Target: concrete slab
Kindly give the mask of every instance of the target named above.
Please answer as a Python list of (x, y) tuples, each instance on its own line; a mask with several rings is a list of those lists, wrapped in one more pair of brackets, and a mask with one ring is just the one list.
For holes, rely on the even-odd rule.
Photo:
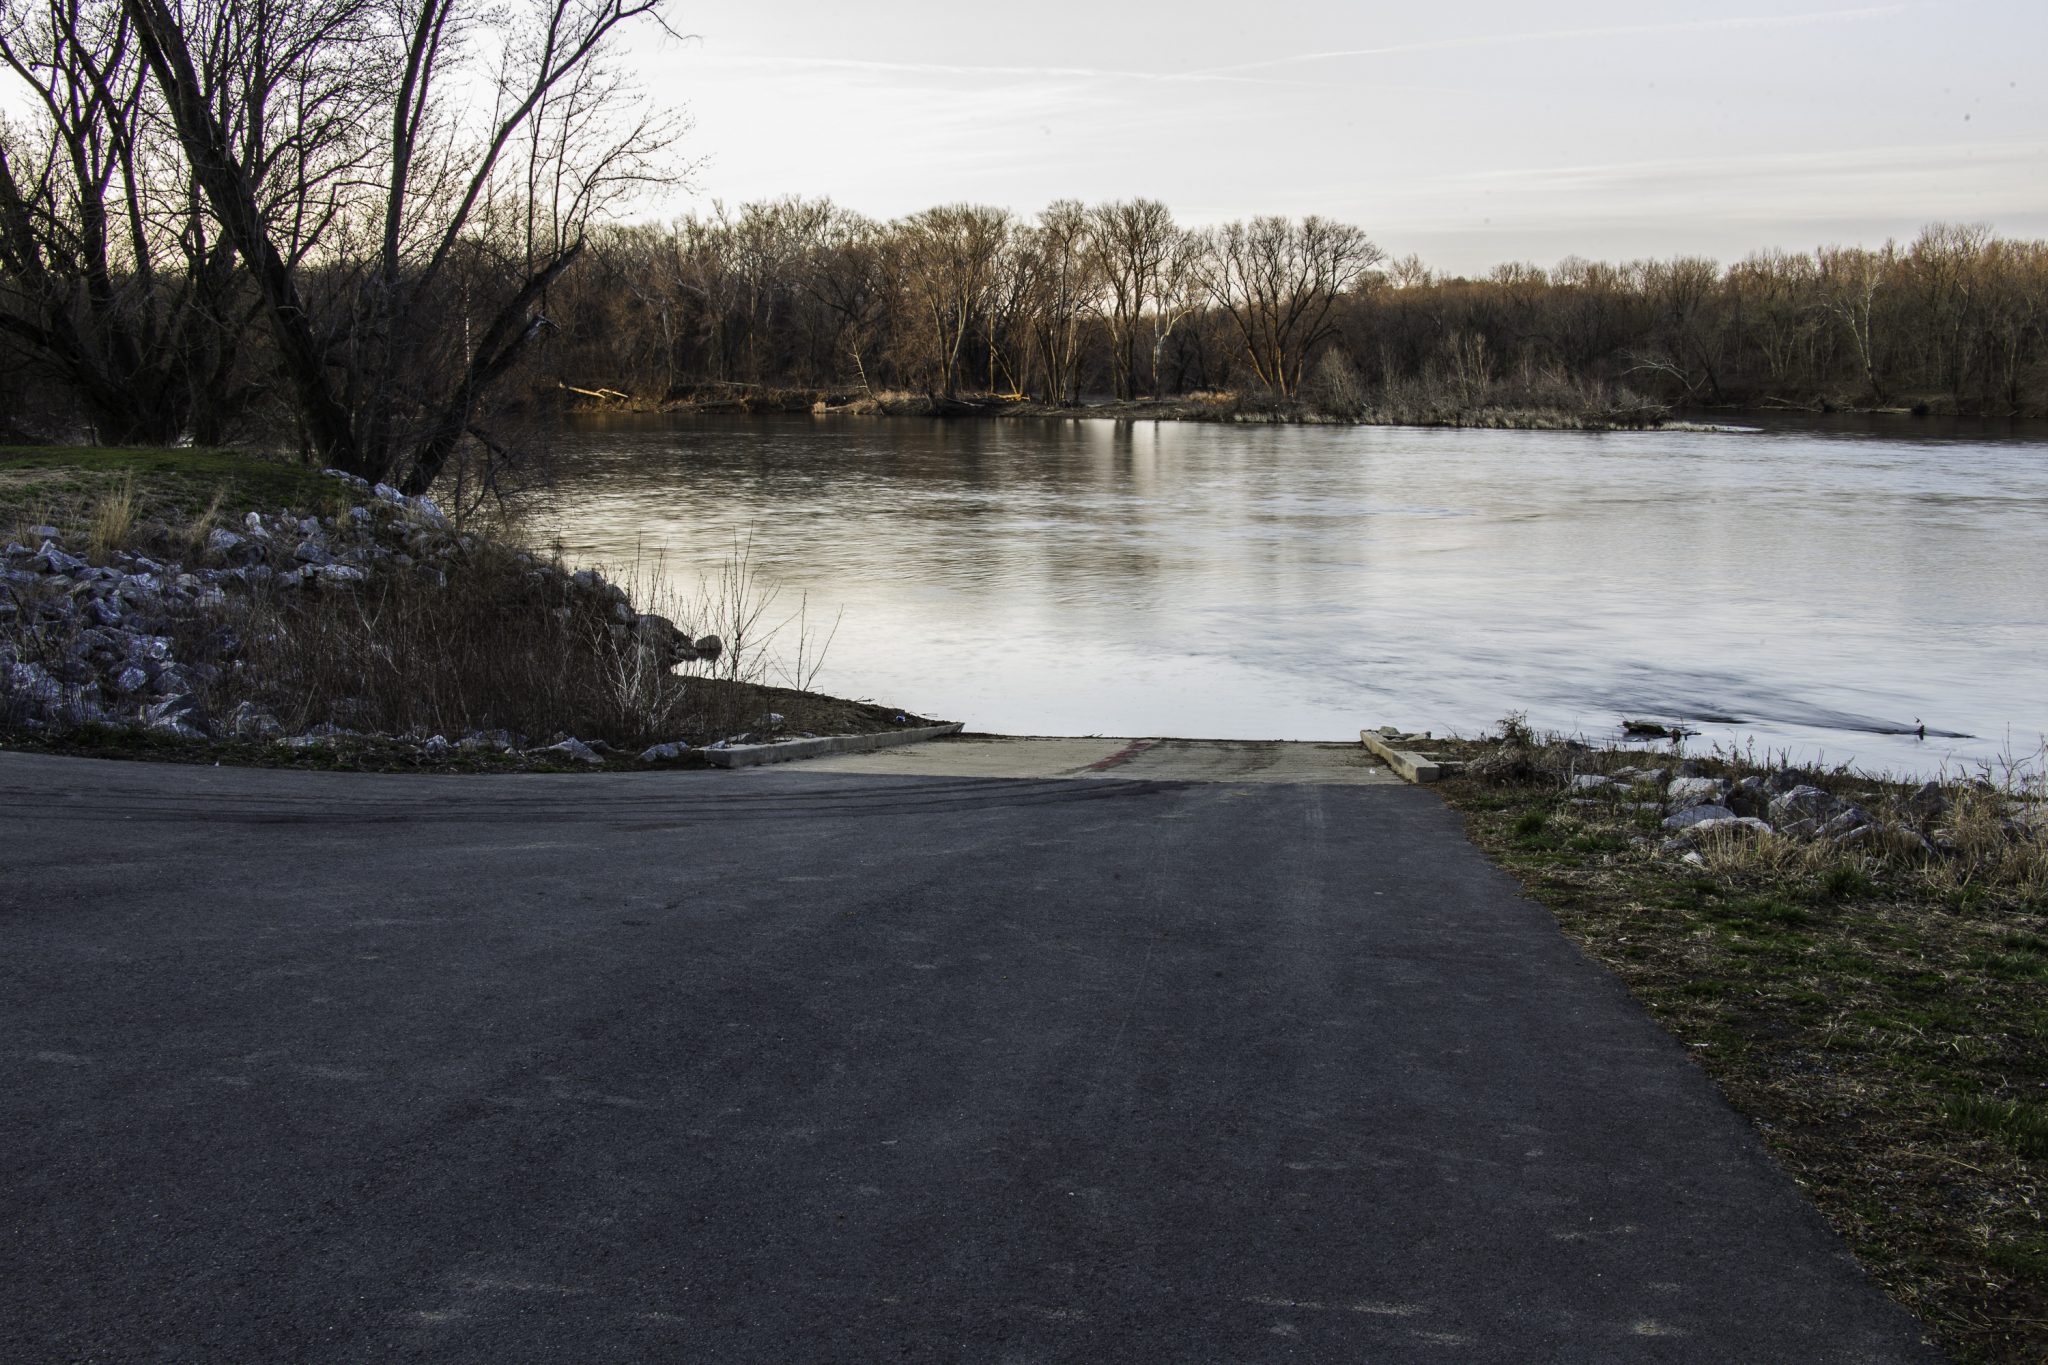
[(1442, 768), (1431, 756), (1412, 747), (1395, 747), (1409, 745), (1410, 737), (1391, 731), (1362, 730), (1360, 734), (1363, 747), (1388, 765), (1399, 776), (1409, 782), (1420, 784), (1437, 782), (1442, 775)]
[(1231, 783), (1309, 783), (1327, 785), (1398, 784), (1399, 778), (1358, 744), (1340, 743), (1163, 739), (1112, 737), (1024, 737), (975, 735), (946, 738), (882, 752), (838, 755), (807, 762), (806, 771), (912, 776), (1049, 779), (1098, 778)]
[(866, 752), (916, 744), (958, 733), (963, 727), (958, 721), (925, 727), (868, 734), (825, 736), (703, 750), (704, 756), (711, 766), (721, 768), (743, 768), (805, 760), (836, 754)]

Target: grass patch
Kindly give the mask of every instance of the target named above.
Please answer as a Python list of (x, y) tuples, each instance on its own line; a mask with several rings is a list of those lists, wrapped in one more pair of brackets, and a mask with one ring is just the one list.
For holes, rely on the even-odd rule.
[(1944, 1113), (1951, 1124), (1964, 1131), (1992, 1137), (2023, 1157), (2048, 1157), (2048, 1106), (2020, 1100), (2002, 1100), (1979, 1096), (1953, 1098), (1944, 1108)]
[(1861, 869), (1849, 866), (1836, 866), (1822, 873), (1817, 891), (1820, 899), (1831, 902), (1837, 902), (1869, 895), (1875, 890), (1875, 883)]
[(295, 463), (246, 452), (194, 449), (133, 449), (53, 446), (49, 447), (0, 447), (0, 535), (21, 536), (28, 526), (47, 523), (59, 527), (69, 544), (112, 547), (123, 543), (138, 525), (149, 521), (188, 529), (200, 521), (208, 507), (272, 511), (288, 506), (308, 514), (329, 514), (348, 503), (341, 483)]
[[(1654, 816), (1565, 798), (1573, 775), (1672, 760), (1568, 746), (1525, 735), (1519, 744), (1438, 742), (1435, 749), (1470, 766), (1435, 789), (1465, 816), (1470, 836), (1550, 909), (1566, 933), (1613, 971), (1716, 1081), (1878, 1281), (1925, 1322), (1955, 1360), (2013, 1365), (2048, 1358), (2048, 998), (2048, 925), (2040, 889), (2048, 854), (2041, 836), (2014, 829), (2012, 795), (1961, 782), (1943, 787), (1947, 813), (1915, 824), (1942, 847), (1934, 856), (1905, 839), (1844, 849), (1772, 836), (1701, 843), (1695, 863), (1659, 850), (1666, 836)], [(1886, 820), (1905, 818), (1912, 790), (1847, 772), (1811, 776)], [(1716, 757), (1706, 775), (1735, 780), (1767, 771)]]

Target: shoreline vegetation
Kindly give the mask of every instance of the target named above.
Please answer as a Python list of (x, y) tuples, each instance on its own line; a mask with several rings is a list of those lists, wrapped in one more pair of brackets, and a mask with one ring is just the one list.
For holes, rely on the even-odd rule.
[(632, 566), (616, 581), (520, 543), (509, 525), (457, 525), (430, 500), (344, 475), (217, 451), (0, 448), (0, 734), (10, 746), (111, 756), (389, 770), (593, 770), (704, 765), (706, 748), (835, 734), (867, 734), (931, 723), (896, 708), (821, 695), (813, 686), (831, 638), (800, 602), (781, 603), (741, 543), (690, 602), (663, 599), (658, 565)]
[(1462, 766), (1435, 788), (1465, 819), (1471, 838), (1554, 914), (1563, 931), (1614, 973), (1716, 1083), (1873, 1276), (1929, 1327), (1956, 1361), (2011, 1365), (2048, 1359), (2048, 801), (2041, 756), (1926, 783), (1892, 781), (1846, 769), (1799, 769), (1768, 755), (1607, 744), (1536, 734), (1512, 715), (1493, 737), (1428, 745)]
[(1053, 404), (1018, 395), (963, 393), (950, 398), (911, 391), (783, 388), (766, 385), (724, 383), (697, 385), (655, 400), (614, 390), (559, 386), (555, 398), (564, 412), (580, 415), (598, 414), (883, 416), (946, 419), (1086, 419), (1262, 425), (1406, 426), (1487, 429), (1602, 431), (1659, 429), (1704, 430), (1713, 428), (1673, 419), (1668, 408), (1634, 399), (1615, 403), (1589, 401), (1571, 406), (1516, 396), (1475, 404), (1418, 395), (1336, 404), (1232, 391), (1203, 391), (1162, 399), (1111, 399)]

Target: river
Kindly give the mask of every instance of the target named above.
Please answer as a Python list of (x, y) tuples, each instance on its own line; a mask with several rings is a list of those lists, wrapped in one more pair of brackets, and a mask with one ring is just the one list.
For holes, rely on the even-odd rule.
[(1953, 772), (2039, 751), (2048, 716), (2048, 446), (2038, 429), (1917, 422), (1776, 423), (1763, 430), (1602, 434), (1144, 423), (775, 417), (585, 420), (554, 438), (558, 483), (534, 528), (577, 564), (638, 565), (686, 596), (745, 539), (761, 574), (781, 587), (776, 620), (805, 600), (811, 622), (841, 620), (816, 687), (1008, 733), (1333, 739), (1376, 725), (1474, 733), (1518, 709), (1539, 727), (1611, 738), (1623, 717), (1686, 722), (1694, 750), (1724, 745), (1897, 773)]

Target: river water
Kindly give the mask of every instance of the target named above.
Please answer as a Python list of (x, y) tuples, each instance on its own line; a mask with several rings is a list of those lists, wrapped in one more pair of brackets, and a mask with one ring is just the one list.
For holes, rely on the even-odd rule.
[(560, 483), (538, 526), (577, 564), (654, 564), (685, 597), (748, 536), (757, 568), (782, 587), (778, 618), (807, 594), (811, 620), (844, 614), (816, 687), (1008, 733), (1333, 739), (1376, 725), (1473, 733), (1519, 709), (1537, 726), (1609, 738), (1623, 717), (1685, 722), (1701, 733), (1691, 746), (1735, 745), (1901, 773), (1963, 768), (2039, 749), (2048, 717), (2048, 446), (2038, 430), (1915, 423), (1778, 425), (1765, 430), (1606, 434), (1172, 424), (781, 417), (616, 419), (583, 423), (557, 437)]

